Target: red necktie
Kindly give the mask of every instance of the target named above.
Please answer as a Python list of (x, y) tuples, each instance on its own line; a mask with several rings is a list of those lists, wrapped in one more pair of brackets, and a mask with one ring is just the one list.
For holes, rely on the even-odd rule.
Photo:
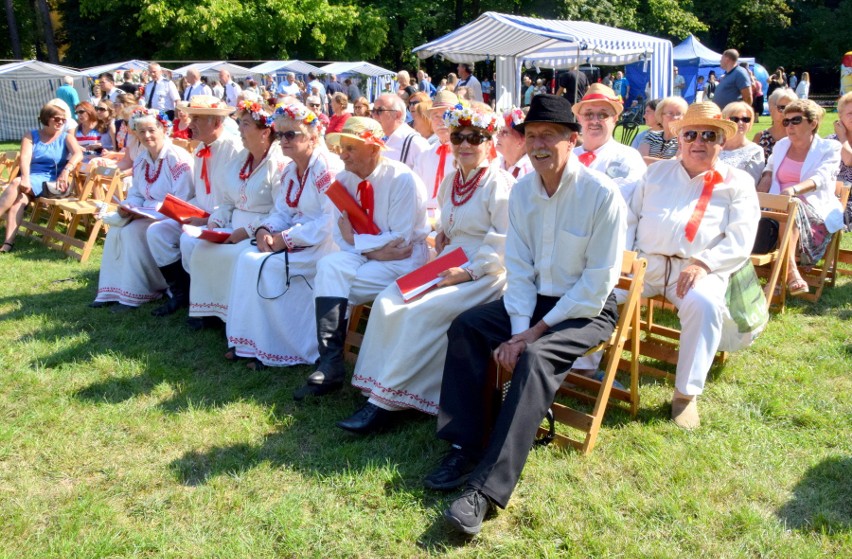
[(707, 207), (715, 186), (723, 181), (721, 174), (714, 170), (705, 172), (703, 189), (694, 211), (690, 219), (685, 228), (686, 239), (691, 243), (694, 239)]
[(579, 159), (582, 164), (588, 167), (593, 163), (596, 158), (595, 152), (591, 151), (587, 151), (579, 155)]
[(519, 174), (520, 171), (520, 167), (515, 167), (512, 171), (512, 173), (511, 173), (514, 178), (517, 178)]
[(444, 177), (446, 160), (447, 156), (450, 151), (450, 147), (449, 144), (442, 144), (437, 148), (437, 153), (439, 156), (439, 160), (434, 187), (432, 198), (436, 198), (439, 187)]
[(374, 206), (374, 192), (373, 187), (369, 181), (365, 180), (359, 183), (357, 189), (357, 197), (360, 205), (370, 220), (373, 220)]
[(197, 152), (197, 157), (202, 158), (201, 179), (204, 181), (207, 195), (211, 193), (211, 189), (208, 171), (207, 160), (211, 155), (210, 147), (205, 145), (202, 149)]

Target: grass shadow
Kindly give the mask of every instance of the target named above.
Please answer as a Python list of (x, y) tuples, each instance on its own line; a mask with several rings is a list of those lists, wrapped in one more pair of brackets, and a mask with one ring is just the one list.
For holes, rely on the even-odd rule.
[(793, 498), (777, 512), (777, 516), (790, 528), (820, 534), (833, 534), (850, 531), (852, 527), (852, 457), (833, 457), (822, 461), (808, 470), (793, 490)]

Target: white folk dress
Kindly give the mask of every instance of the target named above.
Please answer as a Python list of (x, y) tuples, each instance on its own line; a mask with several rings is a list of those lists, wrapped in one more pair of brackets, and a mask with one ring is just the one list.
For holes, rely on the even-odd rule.
[[(167, 285), (151, 253), (147, 240), (147, 229), (156, 222), (150, 219), (136, 218), (122, 226), (114, 226), (110, 228), (105, 242), (96, 301), (101, 302), (115, 302), (134, 307), (159, 298)], [(133, 182), (126, 199), (129, 204), (139, 207), (153, 208), (169, 194), (185, 200), (193, 194), (192, 171), (193, 161), (191, 155), (185, 150), (175, 146), (167, 139), (156, 161), (152, 159), (148, 151), (144, 149), (133, 163)]]
[(235, 270), (229, 305), (229, 317), (226, 331), (229, 346), (234, 347), (238, 356), (258, 359), (267, 366), (286, 366), (313, 363), (318, 359), (313, 288), (317, 261), (325, 255), (338, 249), (331, 234), (334, 223), (332, 202), (321, 192), (344, 166), (337, 156), (317, 147), (312, 155), (303, 182), (303, 191), (298, 195), (300, 184), (294, 161), (286, 167), (275, 203), (275, 210), (262, 226), (275, 235), (283, 235), (288, 248), (290, 284), (288, 289), (285, 254), (259, 253), (256, 248), (242, 253)]
[(510, 188), (516, 179), (496, 165), (488, 167), (472, 197), (463, 205), (453, 206), (451, 193), (455, 172), (445, 178), (440, 190), (441, 228), (450, 241), (443, 253), (462, 247), (470, 264), (466, 267), (478, 279), (431, 291), (410, 303), (404, 303), (395, 282), (386, 288), (373, 303), (367, 329), (353, 376), (353, 385), (363, 391), (375, 405), (390, 410), (412, 408), (433, 415), (437, 415), (441, 383), (447, 346), (447, 331), (453, 319), (463, 311), (498, 298), (505, 284), (504, 252), (508, 220), (508, 201)]
[(275, 141), (262, 161), (256, 163), (248, 179), (242, 180), (239, 175), (249, 155), (248, 150), (244, 150), (227, 170), (229, 176), (223, 192), (221, 206), (209, 216), (208, 228), (230, 231), (245, 227), (249, 238), (239, 243), (233, 244), (200, 243), (193, 251), (190, 261), (191, 278), (189, 315), (193, 317), (214, 316), (228, 322), (228, 305), (234, 269), (241, 254), (252, 247), (250, 243), (256, 231), (268, 218), (273, 209), (273, 200), (279, 188), (284, 169), (288, 161)]

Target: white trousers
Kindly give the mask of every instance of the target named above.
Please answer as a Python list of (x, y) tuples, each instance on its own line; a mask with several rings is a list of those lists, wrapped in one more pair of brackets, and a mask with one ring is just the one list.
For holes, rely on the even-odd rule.
[(413, 254), (406, 259), (390, 261), (369, 260), (365, 256), (348, 252), (338, 252), (327, 255), (318, 261), (315, 291), (315, 297), (335, 297), (348, 299), (350, 304), (357, 305), (373, 301), (378, 294), (399, 277), (412, 271), (427, 262), (428, 252), (425, 243), (419, 243), (414, 246)]
[(191, 273), (191, 265), (193, 252), (204, 240), (185, 234), (180, 235), (180, 254), (183, 267), (187, 273)]
[(147, 233), (148, 246), (159, 268), (172, 264), (181, 258), (180, 244), (179, 240), (182, 233), (181, 224), (172, 219), (165, 219), (154, 223), (148, 228)]

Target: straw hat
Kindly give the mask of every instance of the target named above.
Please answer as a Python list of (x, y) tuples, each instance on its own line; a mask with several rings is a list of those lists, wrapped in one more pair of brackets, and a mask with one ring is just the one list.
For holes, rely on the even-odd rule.
[(379, 146), (383, 150), (387, 149), (383, 140), (384, 132), (380, 124), (373, 118), (352, 116), (346, 120), (340, 133), (335, 133), (327, 134), (325, 138), (327, 143), (331, 145), (337, 145), (343, 137), (360, 141), (367, 144)]
[(429, 110), (431, 111), (438, 110), (445, 111), (459, 104), (459, 97), (454, 93), (445, 89), (436, 93), (432, 100), (432, 105)]
[(234, 112), (236, 108), (228, 106), (225, 102), (215, 96), (207, 95), (197, 95), (190, 98), (189, 102), (182, 101), (177, 104), (178, 109), (190, 115), (197, 115), (228, 116)]
[(584, 104), (595, 102), (606, 102), (615, 112), (616, 119), (623, 112), (623, 103), (620, 97), (616, 95), (611, 88), (601, 83), (593, 83), (588, 89), (586, 93), (581, 100), (573, 105), (572, 110), (575, 115), (579, 116), (581, 110)]
[(672, 133), (677, 135), (681, 129), (686, 127), (703, 125), (718, 128), (724, 133), (726, 138), (730, 138), (736, 134), (738, 129), (736, 124), (726, 119), (722, 116), (720, 108), (713, 102), (709, 102), (694, 103), (688, 107), (687, 111), (682, 119), (671, 122), (669, 126)]

